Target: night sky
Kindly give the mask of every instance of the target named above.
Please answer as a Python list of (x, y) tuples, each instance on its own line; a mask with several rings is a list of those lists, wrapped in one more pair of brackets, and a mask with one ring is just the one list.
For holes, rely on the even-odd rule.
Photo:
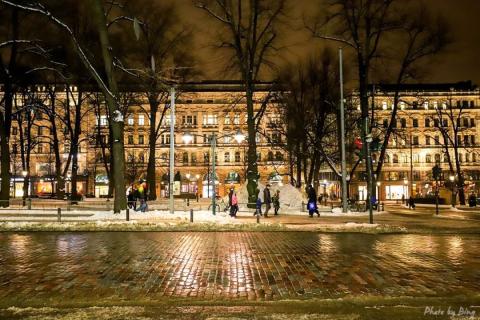
[[(425, 0), (429, 7), (443, 14), (451, 25), (454, 42), (440, 55), (433, 59), (430, 72), (423, 82), (453, 82), (465, 80), (471, 80), (480, 85), (480, 0)], [(208, 36), (215, 33), (215, 27), (201, 10), (194, 8), (191, 0), (176, 0), (180, 8), (184, 22), (191, 25), (195, 34), (195, 47), (200, 64), (199, 68), (203, 73), (203, 78), (211, 79), (232, 78), (232, 75), (221, 74), (222, 57), (211, 50), (212, 38)], [(318, 0), (296, 0), (290, 2), (291, 9), (289, 13), (292, 26), (288, 34), (284, 34), (283, 41), (287, 46), (282, 52), (282, 61), (291, 61), (308, 54), (322, 47), (324, 42), (320, 40), (312, 40), (307, 33), (300, 28), (302, 24), (301, 16), (303, 11), (309, 12), (315, 9)]]

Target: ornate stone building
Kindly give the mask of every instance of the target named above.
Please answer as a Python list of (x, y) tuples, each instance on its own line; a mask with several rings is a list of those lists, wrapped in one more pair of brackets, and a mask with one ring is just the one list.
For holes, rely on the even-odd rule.
[[(189, 83), (181, 86), (176, 101), (175, 146), (175, 180), (180, 182), (178, 196), (194, 196), (207, 197), (212, 191), (212, 186), (216, 185), (218, 194), (223, 195), (233, 185), (240, 186), (245, 180), (247, 142), (237, 143), (231, 136), (240, 131), (246, 135), (246, 109), (241, 87), (237, 81), (214, 82)], [(108, 195), (108, 177), (105, 164), (108, 166), (108, 121), (105, 109), (97, 94), (85, 90), (82, 94), (82, 109), (81, 131), (78, 153), (73, 155), (78, 161), (78, 177), (77, 188), (79, 193), (99, 197)], [(259, 123), (257, 138), (258, 166), (261, 183), (287, 183), (285, 159), (282, 137), (276, 129), (280, 124), (280, 118), (270, 104), (262, 105), (271, 85), (259, 83), (255, 96), (255, 110), (263, 114)], [(131, 184), (145, 179), (148, 160), (149, 132), (150, 121), (148, 104), (141, 94), (133, 90), (121, 98), (125, 103), (125, 126), (126, 172), (127, 183)], [(35, 142), (31, 147), (31, 156), (29, 174), (31, 183), (29, 192), (33, 195), (45, 195), (54, 192), (56, 188), (54, 161), (54, 154), (50, 143), (52, 139), (51, 122), (41, 109), (37, 108), (31, 130), (31, 134)], [(157, 178), (157, 195), (164, 197), (168, 195), (168, 177), (170, 133), (170, 117), (168, 108), (164, 115), (162, 123), (155, 123), (159, 128), (159, 137), (157, 141), (155, 158)], [(19, 139), (19, 125), (14, 123), (12, 130), (12, 177), (16, 196), (22, 196), (24, 166), (21, 165), (19, 147), (22, 143)], [(70, 147), (68, 129), (62, 115), (55, 120), (61, 141), (60, 150), (62, 162), (67, 162)], [(68, 105), (72, 109), (81, 89), (72, 87), (71, 97), (69, 102), (64, 87), (55, 88), (57, 106), (65, 114)], [(209, 138), (214, 132), (218, 138), (216, 153), (216, 178), (211, 172), (211, 151)], [(39, 85), (35, 90), (35, 99), (40, 99), (47, 107), (49, 103), (48, 88)], [(66, 188), (67, 192), (72, 188), (69, 184), (72, 161), (66, 171)], [(193, 141), (187, 144), (181, 137), (187, 133), (193, 135)], [(164, 108), (161, 106), (157, 118), (158, 122)]]
[[(442, 169), (442, 174), (439, 180), (440, 195), (449, 201), (452, 189), (459, 178), (464, 179), (465, 193), (478, 193), (480, 186), (479, 144), (480, 112), (480, 90), (469, 82), (462, 82), (450, 84), (403, 85), (400, 89), (398, 111), (381, 176), (377, 178), (377, 194), (380, 200), (398, 200), (412, 196), (424, 197), (434, 193), (436, 182), (432, 174), (432, 169), (437, 163)], [(395, 91), (393, 86), (375, 86), (370, 98), (374, 123), (373, 134), (382, 140), (391, 118)], [(366, 186), (364, 182), (363, 166), (359, 166), (352, 178), (350, 192), (362, 199), (366, 196)], [(375, 169), (378, 164), (379, 151), (372, 154)]]

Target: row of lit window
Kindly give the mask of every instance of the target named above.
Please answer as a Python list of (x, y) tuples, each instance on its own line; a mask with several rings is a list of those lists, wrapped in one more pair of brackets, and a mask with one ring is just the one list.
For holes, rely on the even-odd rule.
[[(410, 164), (410, 156), (405, 154), (399, 155), (394, 153), (391, 157), (388, 153), (385, 157), (385, 163), (390, 163), (396, 164), (400, 163), (400, 158), (402, 163), (406, 164)], [(477, 157), (476, 153), (459, 153), (459, 162), (464, 163), (462, 162), (470, 163), (470, 162), (474, 163), (477, 161)], [(435, 154), (432, 159), (432, 155), (428, 154), (425, 157), (425, 163), (440, 163), (442, 159), (441, 154)], [(421, 163), (420, 155), (416, 154), (412, 155), (412, 159), (413, 163)], [(443, 162), (448, 164), (448, 158), (447, 154), (443, 154)], [(377, 156), (372, 154), (372, 159), (375, 163), (377, 160)], [(453, 163), (455, 159), (451, 159)]]
[[(426, 110), (433, 109), (438, 109), (439, 105), (441, 105), (442, 109), (447, 109), (448, 105), (447, 102), (443, 102), (439, 103), (438, 101), (425, 101), (422, 103), (417, 101), (413, 101), (411, 105), (412, 109), (417, 109), (421, 107)], [(450, 107), (463, 108), (475, 108), (475, 100), (456, 100), (455, 104)], [(408, 105), (403, 101), (399, 102), (399, 108), (404, 111)], [(389, 107), (389, 103), (383, 100), (381, 105), (383, 110), (387, 110)], [(393, 111), (394, 106), (391, 102), (390, 106)]]
[[(449, 127), (449, 119), (442, 119), (434, 118), (436, 119), (424, 118), (424, 127), (426, 128), (435, 127), (433, 128), (444, 127)], [(475, 118), (466, 118), (459, 119), (461, 118), (456, 119), (456, 127), (475, 128)], [(407, 119), (401, 118), (399, 121), (400, 128), (407, 128)], [(419, 119), (414, 118), (411, 123), (413, 128), (419, 128)], [(389, 123), (390, 119), (383, 119), (383, 127), (388, 128)], [(393, 127), (396, 128), (398, 123), (394, 122)]]

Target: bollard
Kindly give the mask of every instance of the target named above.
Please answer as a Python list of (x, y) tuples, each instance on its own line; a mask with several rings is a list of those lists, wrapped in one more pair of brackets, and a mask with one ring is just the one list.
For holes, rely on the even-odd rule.
[(190, 206), (189, 202), (189, 198), (187, 198), (187, 207)]
[(190, 222), (193, 223), (193, 209), (190, 209)]
[(31, 198), (28, 198), (27, 200), (28, 210), (32, 210), (31, 209), (32, 205), (31, 207), (32, 202)]
[(260, 223), (260, 216), (257, 212), (256, 217), (257, 223)]
[(126, 213), (126, 221), (129, 221), (129, 209), (127, 206)]
[(61, 208), (59, 208), (61, 207), (57, 208), (57, 221), (60, 222), (61, 222)]

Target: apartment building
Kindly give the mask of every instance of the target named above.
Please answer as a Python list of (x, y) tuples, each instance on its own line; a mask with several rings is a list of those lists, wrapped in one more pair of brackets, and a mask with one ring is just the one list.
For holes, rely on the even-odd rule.
[[(437, 184), (432, 173), (432, 169), (436, 164), (443, 169), (438, 183), (441, 196), (448, 200), (456, 182), (461, 174), (464, 181), (466, 194), (473, 192), (478, 194), (480, 187), (479, 143), (480, 115), (480, 90), (469, 82), (446, 84), (420, 84), (404, 85), (399, 88), (398, 110), (381, 175), (376, 180), (377, 195), (380, 200), (398, 200), (412, 196), (424, 197), (433, 194)], [(373, 118), (373, 135), (379, 137), (382, 142), (391, 119), (395, 92), (394, 85), (378, 85), (373, 88), (370, 98)], [(362, 199), (366, 197), (366, 188), (364, 168), (361, 164), (352, 177), (350, 192)], [(379, 152), (374, 152), (372, 156), (374, 171), (378, 163)]]
[[(29, 195), (46, 195), (55, 192), (57, 185), (55, 173), (55, 153), (52, 149), (52, 130), (56, 131), (60, 144), (61, 169), (66, 173), (66, 192), (71, 190), (71, 167), (74, 161), (78, 168), (77, 189), (80, 194), (98, 197), (107, 196), (109, 181), (107, 171), (109, 159), (108, 143), (109, 139), (108, 114), (97, 92), (72, 86), (68, 92), (60, 86), (54, 89), (59, 116), (55, 118), (56, 129), (52, 129), (52, 121), (42, 108), (35, 108), (28, 131), (34, 143), (30, 144), (30, 164), (27, 171), (21, 160), (20, 147), (26, 136), (27, 118), (13, 123), (11, 144), (12, 148), (12, 195), (23, 196), (23, 178), (29, 177)], [(207, 82), (182, 84), (176, 97), (175, 130), (175, 196), (209, 197), (215, 185), (218, 194), (225, 195), (231, 186), (239, 187), (245, 182), (247, 142), (237, 143), (233, 136), (239, 132), (247, 135), (245, 98), (239, 81)], [(122, 99), (125, 103), (125, 140), (126, 178), (128, 185), (145, 179), (149, 153), (149, 129), (151, 124), (159, 128), (159, 137), (155, 144), (155, 160), (157, 184), (157, 196), (168, 197), (169, 148), (170, 142), (170, 109), (160, 106), (155, 125), (150, 123), (149, 107), (146, 99), (141, 93), (130, 90)], [(257, 143), (258, 168), (261, 183), (286, 183), (286, 159), (281, 135), (274, 129), (281, 125), (279, 115), (271, 105), (263, 103), (271, 84), (259, 82), (255, 96), (255, 111), (263, 114), (258, 126)], [(81, 99), (81, 132), (78, 145), (78, 152), (70, 156), (71, 127), (64, 121), (69, 113), (72, 120), (75, 106)], [(35, 98), (45, 106), (50, 105), (49, 87), (38, 86), (33, 89)], [(212, 152), (210, 140), (214, 133), (217, 138), (215, 175), (212, 172)], [(18, 97), (19, 105), (26, 104), (31, 95)], [(188, 143), (181, 138), (186, 134), (193, 136), (192, 141)], [(21, 126), (24, 135), (19, 135)], [(166, 99), (165, 104), (171, 103)]]

